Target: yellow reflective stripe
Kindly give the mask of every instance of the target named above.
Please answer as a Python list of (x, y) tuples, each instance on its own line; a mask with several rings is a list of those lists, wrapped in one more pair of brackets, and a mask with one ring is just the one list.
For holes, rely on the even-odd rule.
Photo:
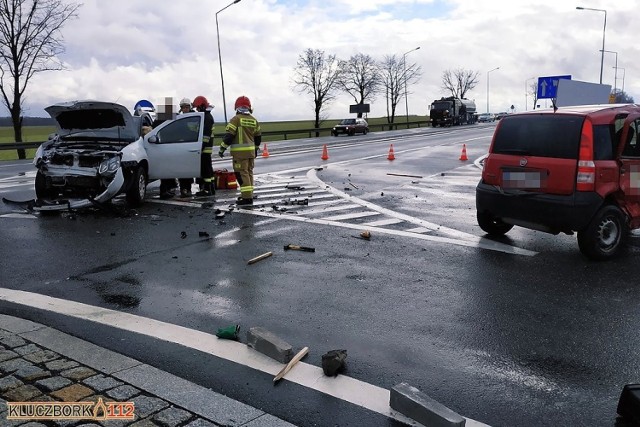
[(203, 142), (209, 142), (210, 140), (210, 136), (205, 136), (207, 135), (203, 136)]
[(236, 126), (232, 123), (230, 121), (226, 127), (226, 131), (231, 131), (231, 133), (235, 133), (237, 130), (237, 126)]
[(224, 148), (225, 149), (226, 149), (230, 146), (226, 144), (227, 143), (221, 142), (220, 147)]
[(240, 190), (241, 193), (246, 192), (253, 192), (254, 187), (252, 186), (242, 186), (241, 185)]
[(205, 154), (212, 154), (213, 152), (213, 151), (212, 147), (207, 147), (203, 148), (202, 152)]
[(205, 183), (209, 183), (213, 181), (213, 178), (204, 178), (204, 181)]
[(231, 152), (244, 152), (253, 151), (255, 150), (255, 146), (251, 145), (242, 145), (242, 146), (234, 144), (234, 145), (231, 146)]
[(257, 121), (252, 119), (244, 118), (240, 118), (240, 124), (241, 126), (255, 128), (257, 125)]

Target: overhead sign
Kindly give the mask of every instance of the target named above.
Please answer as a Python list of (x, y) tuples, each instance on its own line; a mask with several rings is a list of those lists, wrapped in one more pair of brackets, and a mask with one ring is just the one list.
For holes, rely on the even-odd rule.
[(565, 75), (561, 76), (538, 77), (537, 97), (538, 99), (553, 98), (557, 98), (557, 90), (558, 84), (560, 79), (564, 79), (571, 80), (571, 75)]
[(608, 104), (609, 98), (611, 91), (611, 85), (602, 85), (593, 83), (562, 79), (559, 83), (557, 89), (556, 106), (560, 107), (565, 106), (600, 104)]
[(365, 113), (369, 113), (370, 111), (370, 104), (356, 104), (354, 105), (350, 105), (350, 113), (359, 113), (357, 114)]

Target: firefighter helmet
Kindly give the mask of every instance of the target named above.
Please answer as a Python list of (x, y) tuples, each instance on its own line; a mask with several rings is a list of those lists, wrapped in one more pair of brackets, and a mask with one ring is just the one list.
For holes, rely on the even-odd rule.
[(187, 105), (190, 107), (191, 107), (191, 102), (189, 98), (183, 98), (180, 102), (179, 104), (180, 106)]
[(239, 96), (235, 102), (235, 106), (234, 109), (237, 110), (242, 107), (247, 108), (250, 110), (252, 109), (251, 104), (251, 103), (248, 97), (244, 96)]
[(197, 109), (203, 109), (203, 110), (210, 106), (207, 100), (204, 96), (198, 96), (194, 99), (193, 103), (193, 107)]

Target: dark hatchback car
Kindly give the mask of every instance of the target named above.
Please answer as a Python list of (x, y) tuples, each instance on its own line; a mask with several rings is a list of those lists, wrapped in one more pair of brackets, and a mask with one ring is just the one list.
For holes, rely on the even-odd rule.
[(498, 236), (507, 233), (514, 225), (555, 234), (577, 232), (578, 245), (582, 253), (592, 259), (609, 259), (620, 251), (630, 230), (640, 228), (640, 105), (603, 104), (599, 105), (568, 107), (509, 115), (500, 120), (494, 134), (488, 156), (484, 162), (481, 180), (476, 189), (477, 220), (480, 227), (490, 235)]
[(354, 135), (357, 133), (361, 133), (365, 135), (369, 132), (368, 123), (364, 119), (360, 118), (353, 119), (344, 119), (338, 124), (333, 127), (331, 133), (333, 136), (337, 136), (340, 134)]

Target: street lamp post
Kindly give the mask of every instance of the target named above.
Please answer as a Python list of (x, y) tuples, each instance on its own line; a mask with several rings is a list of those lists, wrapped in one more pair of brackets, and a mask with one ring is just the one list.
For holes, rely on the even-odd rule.
[(604, 13), (604, 18), (603, 35), (602, 42), (601, 59), (600, 82), (600, 84), (602, 84), (603, 72), (603, 67), (605, 47), (605, 39), (606, 25), (607, 11), (603, 9), (599, 9), (582, 7), (579, 6), (575, 9), (582, 10), (586, 10), (602, 12)]
[(535, 79), (535, 77), (532, 77), (525, 80), (525, 111), (528, 111), (528, 89), (529, 89), (528, 85), (528, 81)]
[(615, 69), (614, 84), (614, 94), (616, 93), (617, 89), (617, 74), (618, 52), (607, 50), (603, 51), (609, 53), (614, 53), (615, 55), (615, 65), (613, 68)]
[(621, 67), (617, 67), (622, 70), (623, 70), (622, 85), (621, 91), (624, 92), (624, 84), (626, 72), (625, 68)]
[(490, 112), (489, 107), (489, 74), (494, 71), (499, 69), (501, 67), (497, 67), (493, 69), (488, 71), (487, 74), (487, 113), (489, 113)]
[(226, 102), (224, 84), (223, 72), (221, 55), (220, 42), (219, 30), (218, 19), (218, 14), (234, 4), (239, 2), (242, 0), (234, 0), (234, 1), (218, 11), (215, 15), (216, 25), (217, 39), (217, 43), (219, 59), (220, 70), (222, 91), (223, 103), (224, 116), (225, 120), (225, 126), (228, 121), (227, 119)]
[(408, 115), (408, 104), (407, 89), (407, 85), (406, 64), (406, 55), (416, 50), (420, 49), (420, 46), (417, 47), (403, 54), (403, 70), (404, 78), (405, 100), (405, 107), (406, 119), (407, 127), (408, 129), (408, 124), (409, 120)]

